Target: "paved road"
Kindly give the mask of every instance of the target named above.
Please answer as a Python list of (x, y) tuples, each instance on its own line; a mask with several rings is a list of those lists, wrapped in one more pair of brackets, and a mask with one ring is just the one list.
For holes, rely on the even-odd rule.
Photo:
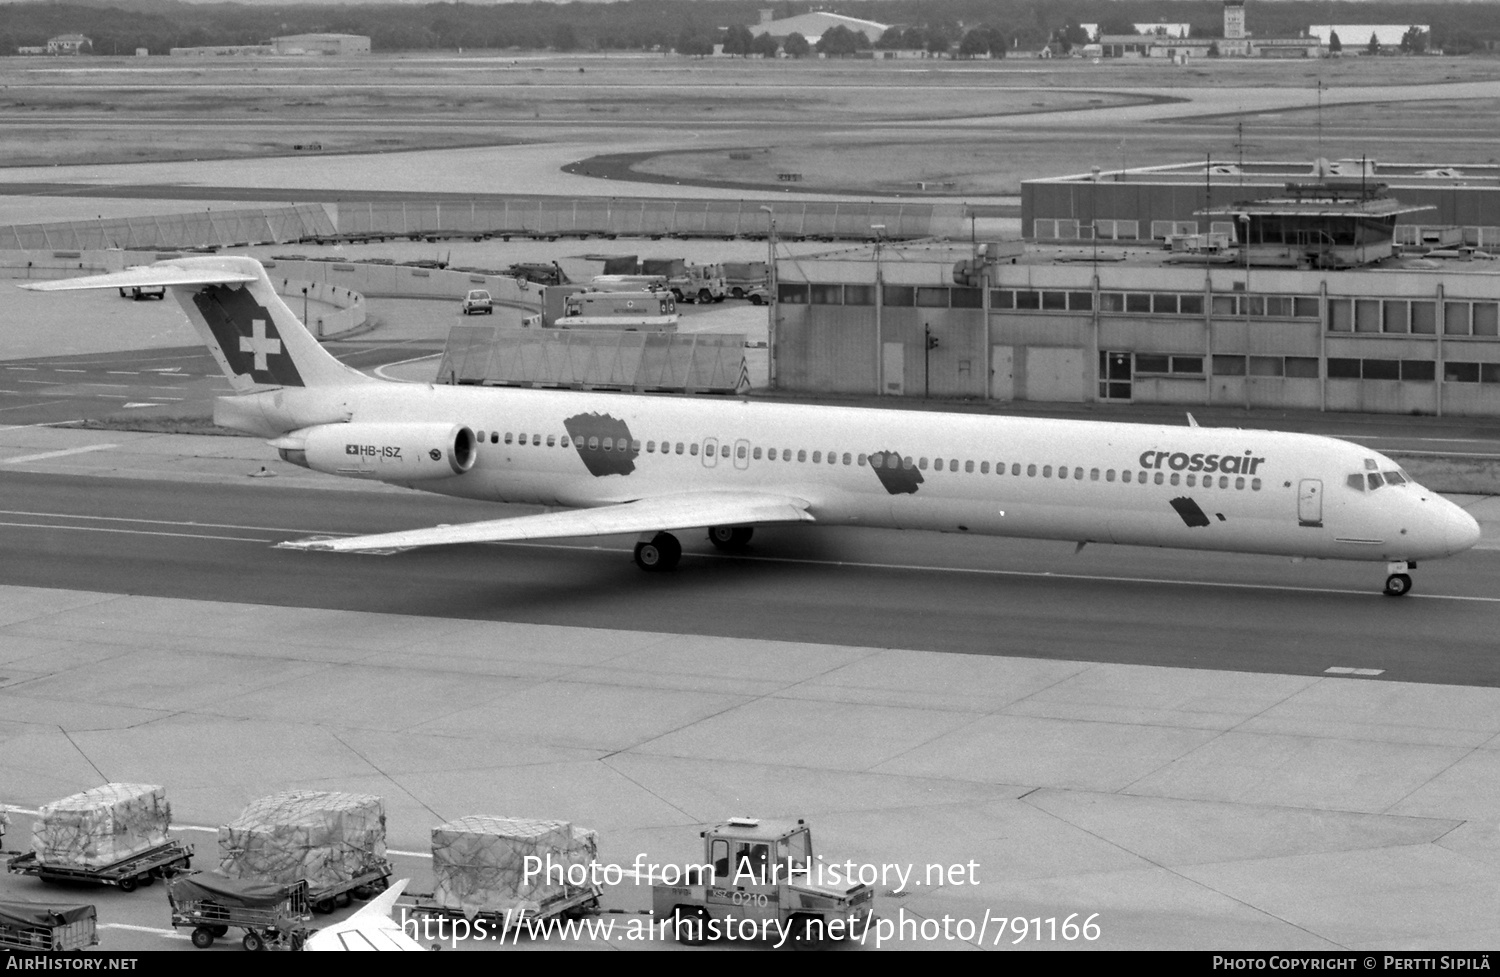
[(1500, 551), (1481, 550), (1419, 568), (1415, 595), (1398, 601), (1379, 596), (1381, 566), (1094, 546), (1075, 556), (1068, 544), (967, 538), (870, 530), (759, 530), (750, 558), (725, 558), (685, 534), (687, 557), (675, 574), (645, 575), (632, 566), (625, 537), (541, 545), (465, 546), (376, 558), (272, 550), (271, 543), (307, 534), (371, 532), (502, 515), (501, 507), (431, 497), (121, 480), (1, 472), (0, 583), (121, 593), (448, 617), (982, 654), (1317, 675), (1332, 667), (1380, 669), (1385, 679), (1500, 687), (1500, 657), (1492, 653), (1500, 612)]

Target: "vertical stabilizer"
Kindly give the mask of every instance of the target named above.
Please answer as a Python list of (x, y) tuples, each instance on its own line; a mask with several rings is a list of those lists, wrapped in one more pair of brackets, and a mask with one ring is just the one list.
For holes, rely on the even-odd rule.
[(131, 268), (121, 272), (60, 281), (29, 283), (21, 287), (39, 291), (141, 287), (168, 287), (238, 393), (271, 387), (328, 387), (373, 382), (371, 378), (341, 363), (323, 348), (275, 291), (261, 263), (252, 258), (239, 256), (193, 256)]

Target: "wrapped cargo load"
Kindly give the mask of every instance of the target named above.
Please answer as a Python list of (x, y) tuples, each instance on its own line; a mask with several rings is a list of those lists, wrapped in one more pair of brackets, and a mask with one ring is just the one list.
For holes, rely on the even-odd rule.
[(233, 822), (218, 829), (219, 869), (226, 876), (288, 884), (305, 879), (312, 890), (322, 889), (347, 882), (380, 866), (385, 860), (385, 819), (382, 799), (373, 795), (312, 791), (287, 791), (253, 801)]
[[(433, 899), (440, 908), (462, 912), (468, 918), (478, 913), (542, 914), (548, 904), (588, 888), (589, 873), (575, 868), (570, 877), (568, 866), (591, 867), (597, 856), (597, 833), (564, 821), (516, 819), (471, 815), (446, 822), (432, 830), (433, 869), (436, 885)], [(550, 864), (554, 869), (550, 880), (544, 870)], [(528, 856), (540, 860), (527, 863)]]
[(39, 864), (77, 868), (98, 868), (108, 866), (167, 843), (171, 812), (162, 787), (156, 785), (109, 783), (42, 806), (32, 826), (32, 847)]

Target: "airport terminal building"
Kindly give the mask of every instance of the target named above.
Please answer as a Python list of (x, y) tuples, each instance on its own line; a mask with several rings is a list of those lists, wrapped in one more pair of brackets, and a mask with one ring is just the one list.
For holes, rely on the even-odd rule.
[(1160, 242), (1135, 233), (1098, 241), (1045, 233), (1045, 243), (983, 245), (977, 261), (971, 245), (885, 246), (859, 253), (779, 261), (772, 334), (774, 385), (788, 390), (1019, 401), (1176, 404), (1456, 415), (1500, 416), (1500, 263), (1474, 247), (1404, 249), (1395, 242), (1397, 224), (1431, 212), (1385, 195), (1362, 179), (1345, 178), (1253, 202), (1239, 200), (1204, 208), (1202, 190)]

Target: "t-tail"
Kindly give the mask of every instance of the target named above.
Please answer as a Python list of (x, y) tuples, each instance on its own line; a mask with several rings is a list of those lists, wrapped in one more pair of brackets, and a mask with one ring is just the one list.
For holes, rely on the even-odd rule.
[(164, 287), (170, 289), (238, 394), (269, 388), (323, 388), (378, 382), (340, 362), (324, 349), (277, 294), (259, 260), (237, 256), (191, 256), (130, 268), (120, 272), (64, 280), (26, 283), (20, 287), (38, 291)]

